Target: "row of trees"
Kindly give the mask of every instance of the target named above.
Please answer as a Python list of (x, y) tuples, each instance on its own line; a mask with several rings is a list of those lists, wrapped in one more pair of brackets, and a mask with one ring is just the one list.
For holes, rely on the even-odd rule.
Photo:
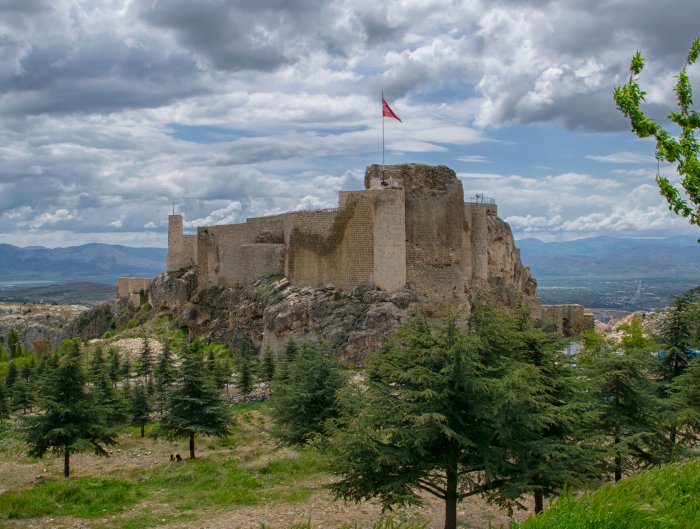
[(700, 341), (699, 292), (692, 291), (675, 300), (664, 321), (657, 346), (645, 338), (637, 321), (627, 326), (621, 344), (608, 343), (593, 333), (586, 336), (585, 351), (576, 357), (565, 356), (560, 339), (532, 326), (525, 311), (506, 312), (483, 305), (475, 307), (467, 322), (453, 316), (437, 326), (418, 316), (396, 334), (384, 350), (373, 356), (363, 377), (348, 384), (341, 369), (318, 344), (302, 344), (300, 356), (288, 365), (289, 380), (272, 394), (274, 432), (283, 444), (301, 444), (313, 441), (326, 449), (333, 472), (341, 478), (331, 487), (336, 497), (358, 501), (377, 496), (387, 506), (417, 503), (423, 491), (445, 500), (445, 528), (456, 527), (456, 505), (462, 499), (477, 493), (512, 508), (527, 492), (534, 495), (536, 512), (542, 509), (544, 496), (559, 493), (564, 486), (577, 487), (613, 475), (616, 480), (639, 467), (680, 457), (697, 444), (700, 425), (700, 359), (693, 359), (693, 349)]
[[(188, 439), (191, 459), (195, 457), (195, 439), (197, 435), (228, 435), (231, 419), (221, 388), (220, 362), (204, 354), (201, 341), (184, 346), (177, 361), (167, 347), (155, 360), (147, 339), (137, 358), (134, 378), (127, 356), (122, 362), (115, 351), (109, 351), (106, 358), (99, 347), (87, 360), (77, 340), (66, 340), (56, 353), (45, 358), (32, 372), (31, 406), (35, 406), (35, 412), (24, 416), (20, 426), (32, 456), (41, 457), (50, 450), (64, 457), (64, 476), (70, 475), (70, 457), (72, 453), (91, 450), (100, 455), (108, 456), (106, 447), (116, 443), (118, 430), (127, 423), (141, 426), (141, 436), (155, 412), (161, 420), (154, 434), (170, 439)], [(0, 394), (0, 406), (5, 416), (9, 410), (8, 401)], [(19, 379), (5, 386), (15, 389), (21, 383)], [(12, 366), (7, 378), (12, 379)]]

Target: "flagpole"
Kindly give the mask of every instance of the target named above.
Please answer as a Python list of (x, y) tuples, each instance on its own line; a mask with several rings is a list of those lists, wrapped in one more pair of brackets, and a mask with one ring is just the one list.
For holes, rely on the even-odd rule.
[(385, 145), (384, 124), (384, 115), (383, 106), (384, 102), (383, 93), (383, 88), (381, 92), (382, 116), (382, 184), (385, 181), (384, 176), (385, 154)]

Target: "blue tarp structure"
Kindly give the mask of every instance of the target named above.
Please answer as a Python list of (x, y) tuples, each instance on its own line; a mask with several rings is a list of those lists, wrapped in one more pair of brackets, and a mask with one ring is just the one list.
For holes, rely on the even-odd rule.
[[(700, 350), (698, 349), (685, 349), (684, 352), (685, 354), (687, 359), (689, 360), (700, 354)], [(660, 358), (665, 358), (666, 354), (666, 350), (662, 350), (657, 353), (657, 357)]]

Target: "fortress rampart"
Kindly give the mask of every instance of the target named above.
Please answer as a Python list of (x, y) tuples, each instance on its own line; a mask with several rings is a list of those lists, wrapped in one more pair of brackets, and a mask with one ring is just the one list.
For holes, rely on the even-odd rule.
[(126, 299), (130, 300), (131, 305), (135, 308), (139, 308), (141, 301), (141, 294), (146, 292), (152, 280), (147, 278), (121, 277), (117, 279), (117, 298)]
[(468, 307), (471, 296), (482, 287), (490, 285), (519, 292), (539, 313), (540, 307), (535, 280), (522, 264), (509, 227), (498, 215), (496, 204), (478, 196), (465, 203), (461, 182), (449, 167), (407, 164), (394, 166), (372, 165), (366, 169), (364, 190), (340, 192), (338, 209), (292, 212), (279, 215), (246, 219), (245, 223), (197, 228), (196, 236), (184, 234), (182, 215), (169, 215), (167, 271), (196, 266), (197, 289), (242, 285), (272, 274), (284, 274), (292, 285), (315, 287), (333, 286), (340, 290), (349, 291), (362, 284), (371, 284), (382, 290), (393, 292), (407, 287), (414, 290), (421, 306), (431, 314), (444, 314), (449, 307)]

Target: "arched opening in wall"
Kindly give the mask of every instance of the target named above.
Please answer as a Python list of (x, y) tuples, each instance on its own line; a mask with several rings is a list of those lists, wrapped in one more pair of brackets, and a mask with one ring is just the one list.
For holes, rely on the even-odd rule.
[(567, 337), (571, 336), (571, 326), (569, 318), (564, 317), (562, 321), (562, 331), (563, 335)]

